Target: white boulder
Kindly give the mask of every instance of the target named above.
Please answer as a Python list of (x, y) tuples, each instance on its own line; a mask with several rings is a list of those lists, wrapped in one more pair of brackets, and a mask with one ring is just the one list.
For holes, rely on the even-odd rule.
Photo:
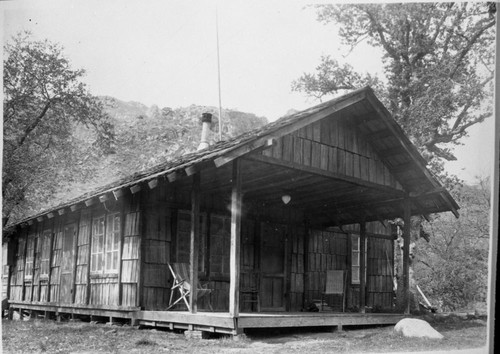
[(443, 335), (437, 331), (427, 322), (423, 320), (410, 318), (406, 318), (401, 320), (395, 325), (394, 330), (399, 333), (406, 337), (415, 337), (437, 339), (444, 339)]

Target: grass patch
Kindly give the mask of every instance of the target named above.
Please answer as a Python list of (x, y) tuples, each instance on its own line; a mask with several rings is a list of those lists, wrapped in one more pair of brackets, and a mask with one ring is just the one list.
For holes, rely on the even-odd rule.
[(137, 346), (156, 346), (157, 344), (157, 343), (147, 338), (142, 338), (135, 342), (136, 347)]
[(128, 326), (113, 326), (81, 322), (77, 323), (58, 323), (54, 321), (3, 321), (3, 353), (68, 353), (72, 352), (101, 353), (201, 353), (205, 354), (214, 353), (300, 353), (309, 354), (330, 352), (347, 353), (379, 352), (384, 353), (411, 351), (431, 351), (435, 350), (446, 351), (457, 349), (477, 348), (486, 346), (486, 323), (479, 320), (459, 320), (451, 318), (430, 323), (434, 328), (444, 335), (444, 340), (429, 340), (418, 338), (404, 338), (393, 331), (393, 326), (380, 327), (346, 328), (342, 331), (331, 332), (323, 328), (293, 329), (275, 331), (262, 329), (248, 332), (246, 340), (236, 341), (223, 335), (211, 336), (211, 339), (191, 340), (185, 338), (183, 333), (157, 329), (138, 329)]

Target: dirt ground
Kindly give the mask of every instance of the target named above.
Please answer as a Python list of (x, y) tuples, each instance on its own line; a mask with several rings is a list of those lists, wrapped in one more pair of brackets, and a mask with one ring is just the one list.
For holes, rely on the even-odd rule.
[(445, 337), (441, 340), (405, 338), (393, 332), (393, 326), (357, 328), (346, 328), (342, 331), (331, 332), (321, 328), (281, 331), (271, 329), (249, 332), (246, 339), (236, 341), (228, 337), (221, 336), (208, 339), (186, 339), (183, 333), (147, 328), (137, 328), (126, 325), (113, 325), (84, 322), (56, 322), (52, 320), (42, 320), (16, 321), (2, 320), (2, 341), (4, 353), (162, 353), (166, 352), (179, 353), (345, 353), (381, 353), (423, 351), (445, 351), (461, 349), (480, 348), (486, 346), (486, 318), (463, 318), (456, 316), (449, 316), (445, 318), (424, 318)]

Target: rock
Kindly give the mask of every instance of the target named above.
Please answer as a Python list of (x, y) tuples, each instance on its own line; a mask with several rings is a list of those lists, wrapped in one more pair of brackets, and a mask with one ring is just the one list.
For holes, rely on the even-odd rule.
[(422, 337), (434, 339), (444, 339), (443, 335), (437, 331), (427, 322), (423, 320), (408, 318), (406, 318), (401, 320), (395, 325), (394, 330), (399, 333), (406, 337)]

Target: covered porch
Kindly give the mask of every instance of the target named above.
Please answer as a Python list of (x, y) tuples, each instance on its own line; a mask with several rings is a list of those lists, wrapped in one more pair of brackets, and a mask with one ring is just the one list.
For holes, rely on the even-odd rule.
[[(185, 180), (185, 187), (191, 189), (190, 277), (195, 285), (198, 281), (200, 225), (192, 220), (199, 220), (201, 207), (211, 197), (216, 196), (225, 201), (230, 215), (230, 243), (228, 310), (221, 313), (199, 313), (195, 291), (190, 298), (190, 313), (174, 313), (185, 321), (206, 321), (210, 328), (220, 321), (220, 328), (225, 328), (232, 323), (234, 334), (247, 328), (266, 327), (339, 326), (395, 323), (409, 312), (409, 275), (410, 217), (450, 210), (457, 216), (458, 206), (425, 167), (425, 162), (394, 120), (371, 92), (361, 91), (319, 106), (288, 119), (284, 118), (248, 141), (244, 140), (229, 151), (185, 168), (185, 173), (191, 178)], [(404, 221), (403, 238), (403, 274), (406, 305), (402, 314), (393, 314), (390, 307), (386, 313), (367, 312), (367, 299), (372, 295), (371, 304), (378, 306), (382, 297), (368, 293), (379, 275), (389, 278), (388, 268), (393, 267), (394, 255), (390, 247), (382, 245), (377, 256), (369, 257), (370, 244), (367, 240), (380, 239), (392, 245), (395, 237), (367, 229), (368, 223), (378, 223), (387, 229), (386, 219), (400, 218)], [(296, 312), (298, 308), (293, 305), (301, 301), (304, 306), (320, 294), (323, 274), (328, 269), (342, 269), (348, 273), (350, 286), (355, 282), (354, 265), (358, 273), (355, 302), (356, 312)], [(274, 225), (286, 224), (284, 231), (276, 226), (268, 232), (262, 229), (259, 236), (260, 258), (253, 268), (245, 269), (245, 250), (244, 220), (252, 217), (260, 221), (269, 219), (282, 220)], [(314, 254), (315, 259), (311, 259), (311, 248), (323, 248), (311, 242), (314, 232), (335, 234), (336, 230), (345, 235), (345, 253), (332, 262), (326, 254)], [(301, 299), (294, 303), (293, 278), (293, 255), (289, 261), (280, 251), (295, 247), (294, 231), (305, 229), (302, 244), (304, 249), (296, 254), (302, 259), (304, 277), (297, 287), (302, 287)], [(259, 293), (265, 308), (250, 313), (241, 306), (241, 290), (246, 278), (254, 269), (258, 275)], [(353, 263), (351, 233), (354, 229), (358, 239), (359, 264)], [(392, 302), (392, 279), (390, 279), (391, 288), (387, 289), (386, 280), (380, 283), (379, 289)], [(155, 315), (146, 311), (140, 313), (141, 321), (154, 321)], [(384, 274), (369, 273), (378, 268), (384, 268)], [(157, 316), (170, 316), (159, 311)]]

